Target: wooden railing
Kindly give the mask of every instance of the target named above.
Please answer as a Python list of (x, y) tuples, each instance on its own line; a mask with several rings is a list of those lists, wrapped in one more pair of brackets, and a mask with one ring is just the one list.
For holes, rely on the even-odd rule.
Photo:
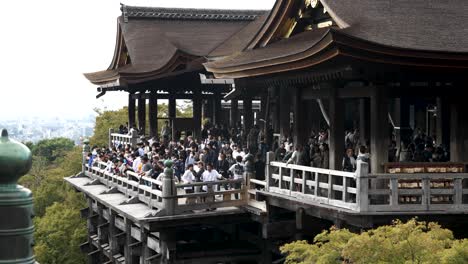
[[(347, 209), (357, 213), (376, 214), (423, 212), (428, 213), (458, 213), (468, 211), (468, 173), (420, 173), (368, 174), (368, 163), (358, 162), (357, 171), (352, 173), (283, 163), (273, 161), (273, 153), (268, 153), (265, 186), (264, 191), (281, 195), (286, 199), (294, 199), (303, 202), (323, 207)], [(257, 186), (262, 185), (256, 179)]]
[[(132, 199), (136, 199), (161, 213), (157, 215), (171, 215), (194, 210), (211, 209), (246, 205), (248, 201), (247, 190), (244, 179), (215, 181), (211, 182), (198, 182), (187, 184), (176, 184), (173, 177), (163, 177), (163, 181), (158, 181), (149, 177), (142, 176), (134, 172), (128, 171), (123, 175), (117, 175), (110, 172), (106, 171), (107, 164), (102, 162), (97, 162), (91, 166), (85, 165), (85, 175), (93, 180), (92, 184), (98, 183), (106, 185), (109, 193), (116, 192), (122, 193)], [(186, 189), (193, 190), (193, 193), (186, 193)]]
[(273, 155), (269, 152), (267, 160), (267, 173), (265, 189), (268, 192), (276, 193), (299, 200), (305, 200), (321, 206), (328, 206), (348, 209), (355, 211), (360, 211), (360, 201), (357, 197), (358, 191), (356, 179), (356, 173), (345, 172), (283, 163), (272, 161)]
[(396, 173), (394, 174), (374, 174), (368, 176), (370, 184), (367, 192), (369, 201), (367, 211), (374, 212), (418, 212), (422, 211), (429, 212), (468, 212), (468, 173)]
[(113, 129), (109, 129), (109, 147), (116, 147), (120, 145), (125, 146), (125, 145), (129, 145), (133, 147), (136, 147), (139, 138), (137, 132), (132, 130), (132, 134), (120, 134), (112, 132), (114, 131)]

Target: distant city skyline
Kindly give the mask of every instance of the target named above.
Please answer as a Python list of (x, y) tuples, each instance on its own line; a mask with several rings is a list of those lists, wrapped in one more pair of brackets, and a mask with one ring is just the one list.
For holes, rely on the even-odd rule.
[(106, 69), (111, 61), (115, 44), (116, 18), (121, 14), (120, 2), (128, 5), (197, 8), (242, 9), (270, 9), (275, 0), (239, 0), (235, 1), (219, 0), (200, 0), (196, 1), (180, 0), (138, 0), (70, 1), (48, 0), (40, 1), (19, 0), (3, 2), (4, 11), (0, 17), (2, 26), (2, 41), (0, 47), (3, 52), (3, 59), (0, 69), (2, 73), (0, 104), (0, 121), (35, 117), (48, 119), (58, 117), (80, 118), (93, 114), (93, 108), (113, 110), (121, 108), (127, 104), (127, 98), (123, 92), (109, 93), (99, 99), (95, 99), (97, 87), (87, 81), (81, 74)]

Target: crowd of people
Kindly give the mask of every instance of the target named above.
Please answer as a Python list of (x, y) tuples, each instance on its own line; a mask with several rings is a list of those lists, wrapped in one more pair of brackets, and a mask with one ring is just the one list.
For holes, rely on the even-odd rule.
[[(142, 137), (136, 148), (129, 145), (116, 145), (111, 148), (94, 146), (88, 158), (89, 166), (98, 160), (107, 164), (106, 170), (125, 177), (127, 171), (132, 171), (143, 177), (148, 177), (159, 180), (164, 169), (163, 160), (173, 160), (174, 181), (184, 183), (205, 182), (223, 179), (242, 179), (246, 168), (246, 157), (250, 157), (253, 177), (264, 180), (266, 157), (268, 151), (273, 151), (275, 160), (287, 163), (329, 169), (328, 130), (322, 130), (317, 133), (313, 131), (305, 144), (293, 144), (291, 138), (274, 139), (271, 131), (264, 132), (256, 125), (246, 134), (241, 128), (228, 128), (222, 125), (205, 124), (201, 134), (201, 139), (197, 140), (190, 135), (183, 137), (179, 134), (174, 137), (180, 140), (173, 140), (168, 122), (166, 122), (158, 138), (148, 138)], [(434, 138), (424, 135), (421, 130), (417, 129), (405, 138), (398, 148), (394, 136), (388, 149), (389, 162), (418, 162), (449, 161), (448, 150), (443, 146), (435, 146)], [(368, 148), (370, 142), (359, 142), (359, 131), (355, 129), (346, 131), (344, 140), (345, 144), (342, 163), (342, 170), (351, 172), (355, 171), (358, 161), (369, 162), (371, 155)], [(118, 133), (131, 133), (136, 129), (121, 125)], [(186, 188), (187, 193), (193, 192), (193, 188)], [(224, 186), (226, 188), (240, 186)]]
[[(397, 144), (395, 131), (393, 131), (388, 149), (388, 162), (446, 162), (450, 160), (448, 147), (443, 145), (436, 145), (435, 138), (424, 134), (420, 129), (416, 128), (414, 131), (410, 130), (405, 135), (401, 137), (401, 142), (399, 147)], [(275, 160), (285, 162), (288, 164), (294, 164), (329, 169), (329, 151), (328, 130), (322, 130), (319, 132), (312, 131), (308, 141), (304, 144), (295, 146), (290, 138), (282, 139), (275, 150)], [(357, 162), (361, 161), (369, 163), (371, 156), (369, 149), (370, 141), (361, 142), (358, 129), (345, 131), (344, 140), (344, 152), (341, 166), (343, 171), (352, 172), (356, 170)]]
[[(252, 138), (259, 137), (260, 131), (256, 125), (245, 137), (238, 129), (227, 129), (223, 126), (207, 124), (203, 128), (201, 140), (195, 140), (191, 135), (181, 137), (177, 140), (172, 140), (171, 130), (167, 121), (160, 132), (161, 136), (157, 138), (146, 138), (142, 136), (136, 147), (129, 145), (120, 145), (100, 147), (93, 146), (87, 160), (89, 166), (102, 162), (106, 164), (105, 170), (116, 175), (126, 177), (129, 170), (143, 177), (148, 177), (160, 181), (163, 174), (165, 160), (173, 160), (173, 166), (174, 182), (188, 184), (196, 182), (211, 182), (226, 179), (238, 180), (243, 178), (246, 170), (246, 164), (250, 157), (253, 162), (253, 176), (259, 179), (264, 179), (265, 160), (267, 149), (262, 138), (257, 149), (255, 146), (257, 141)], [(241, 186), (241, 181), (233, 181), (232, 186), (228, 184), (222, 185), (226, 189), (234, 188), (238, 190)], [(121, 125), (118, 133), (131, 133), (136, 129)], [(191, 187), (186, 187), (184, 192), (189, 193), (196, 191)], [(201, 190), (206, 191), (206, 184)]]

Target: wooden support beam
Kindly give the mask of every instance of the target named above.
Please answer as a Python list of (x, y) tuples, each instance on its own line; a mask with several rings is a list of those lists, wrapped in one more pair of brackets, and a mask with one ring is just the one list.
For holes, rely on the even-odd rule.
[(157, 137), (158, 135), (158, 101), (157, 94), (152, 93), (150, 94), (149, 103), (149, 136), (152, 137)]
[(129, 127), (136, 127), (135, 114), (135, 99), (132, 98), (133, 94), (131, 93), (129, 93), (128, 97), (128, 119)]
[(383, 163), (388, 162), (389, 131), (388, 110), (388, 103), (386, 95), (386, 87), (378, 86), (371, 90), (373, 91), (370, 104), (371, 111), (371, 135), (370, 139), (371, 167), (371, 173), (379, 173), (383, 172)]
[(110, 249), (111, 254), (112, 256), (118, 253), (119, 249), (119, 245), (116, 238), (117, 229), (115, 226), (115, 212), (114, 214), (110, 208), (109, 210), (109, 214), (108, 219), (109, 223), (108, 230), (108, 241)]
[(197, 91), (193, 100), (193, 109), (194, 129), (194, 138), (197, 139), (201, 139), (201, 133), (202, 113), (202, 101), (201, 96)]
[(212, 123), (213, 121), (213, 100), (212, 96), (203, 101), (205, 101), (205, 103), (203, 105), (203, 118), (204, 120), (209, 119)]
[(143, 228), (141, 228), (140, 232), (141, 248), (141, 256), (144, 260), (148, 259), (151, 255), (150, 248), (149, 250), (148, 243), (148, 239), (149, 233), (147, 229)]
[(221, 119), (222, 114), (221, 105), (221, 97), (219, 93), (215, 93), (213, 97), (213, 123), (216, 124), (222, 124), (223, 122), (222, 117)]
[(448, 98), (442, 97), (437, 97), (437, 110), (436, 133), (436, 144), (439, 145), (444, 144), (445, 146), (449, 146), (450, 144), (450, 109), (449, 102)]
[(361, 98), (359, 101), (359, 136), (360, 136), (359, 140), (361, 145), (366, 145), (367, 147), (367, 142), (370, 138), (370, 100), (367, 98)]
[(291, 102), (289, 99), (288, 91), (287, 87), (281, 87), (279, 90), (279, 126), (281, 138), (285, 138), (290, 136), (290, 118), (291, 106)]
[(329, 102), (329, 117), (330, 121), (329, 134), (329, 165), (330, 169), (341, 170), (344, 153), (344, 101), (336, 96), (337, 88), (332, 88), (330, 97)]
[(238, 122), (239, 118), (238, 101), (237, 99), (233, 99), (231, 100), (230, 115), (230, 126), (233, 127), (237, 127)]
[(140, 99), (142, 98), (138, 99), (138, 128), (143, 134), (145, 133), (146, 125), (146, 99)]
[(466, 111), (466, 107), (461, 99), (453, 99), (450, 109), (451, 113), (450, 128), (450, 156), (451, 162), (464, 162), (468, 161), (468, 111)]
[[(369, 98), (370, 96), (372, 87), (366, 86), (359, 86), (357, 87), (349, 87), (341, 88), (336, 91), (336, 97), (341, 99), (350, 98), (348, 99), (355, 98)], [(330, 97), (331, 93), (333, 93), (332, 88), (327, 85), (318, 89), (311, 89), (313, 88), (304, 89), (303, 96), (301, 97), (303, 100), (326, 99)]]
[(253, 116), (252, 103), (252, 99), (250, 98), (245, 98), (243, 101), (243, 107), (244, 125), (244, 130), (245, 130), (247, 134), (248, 132), (253, 126)]
[(162, 263), (171, 263), (175, 260), (176, 254), (176, 241), (175, 230), (170, 228), (166, 228), (168, 229), (162, 230), (160, 232), (160, 245), (162, 257)]
[(301, 88), (296, 88), (291, 90), (292, 94), (293, 116), (294, 116), (293, 125), (293, 141), (295, 146), (302, 145), (307, 142), (307, 133), (310, 132), (307, 127), (308, 125), (306, 119), (306, 114), (304, 110), (307, 103), (301, 100)]
[(133, 263), (133, 257), (132, 257), (130, 245), (133, 243), (133, 239), (131, 233), (132, 223), (127, 217), (125, 220), (125, 240), (124, 251), (125, 263), (128, 264), (135, 264), (137, 263)]
[(176, 136), (175, 133), (176, 129), (175, 125), (176, 111), (176, 101), (175, 97), (171, 97), (169, 100), (168, 109), (168, 113), (171, 127), (172, 133), (171, 131), (172, 136), (172, 140), (176, 140), (175, 137)]

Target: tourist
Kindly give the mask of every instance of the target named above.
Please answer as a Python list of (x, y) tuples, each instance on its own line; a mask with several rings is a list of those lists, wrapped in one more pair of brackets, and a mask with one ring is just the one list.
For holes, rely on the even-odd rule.
[(356, 159), (354, 156), (354, 152), (353, 148), (349, 147), (346, 149), (346, 153), (343, 159), (342, 163), (342, 167), (343, 171), (350, 172), (354, 172), (356, 169)]
[[(232, 175), (232, 179), (235, 180), (244, 179), (244, 175), (245, 169), (244, 165), (242, 163), (242, 158), (241, 156), (237, 156), (236, 161), (237, 162), (228, 169), (231, 175)], [(237, 182), (233, 184), (234, 189), (239, 190), (242, 184), (243, 183)], [(235, 199), (237, 199), (239, 198), (238, 193), (235, 193)]]
[(359, 161), (369, 163), (370, 161), (370, 156), (367, 150), (366, 146), (362, 145), (359, 148), (359, 152), (357, 157), (356, 159), (357, 163)]
[(169, 121), (166, 121), (165, 120), (164, 125), (161, 130), (161, 135), (165, 141), (168, 141), (170, 137), (171, 133), (171, 128), (169, 126)]
[[(189, 164), (186, 169), (184, 173), (181, 178), (182, 183), (185, 184), (191, 184), (197, 181), (195, 176), (196, 172), (195, 173), (193, 164)], [(194, 193), (194, 188), (189, 186), (185, 186), (187, 187), (184, 187), (185, 193), (188, 194)], [(187, 204), (191, 204), (195, 203), (195, 198), (187, 198), (186, 201)]]
[(218, 159), (215, 164), (215, 168), (223, 177), (224, 178), (228, 178), (229, 163), (226, 159), (226, 158), (225, 154), (221, 153), (220, 153), (218, 157)]
[[(211, 191), (208, 188), (208, 184), (204, 184), (202, 188), (204, 192), (213, 192), (217, 190), (217, 185), (214, 184), (217, 181), (223, 179), (222, 175), (221, 175), (215, 170), (214, 169), (213, 165), (209, 163), (209, 164), (206, 165), (206, 170), (202, 173), (201, 178), (202, 182), (209, 183), (213, 183)], [(214, 195), (212, 196), (207, 196), (205, 200), (204, 198), (203, 201), (215, 202), (215, 197)], [(215, 209), (210, 209), (213, 210)]]
[(278, 161), (283, 161), (286, 155), (285, 143), (281, 143), (279, 147), (275, 152), (275, 160)]

